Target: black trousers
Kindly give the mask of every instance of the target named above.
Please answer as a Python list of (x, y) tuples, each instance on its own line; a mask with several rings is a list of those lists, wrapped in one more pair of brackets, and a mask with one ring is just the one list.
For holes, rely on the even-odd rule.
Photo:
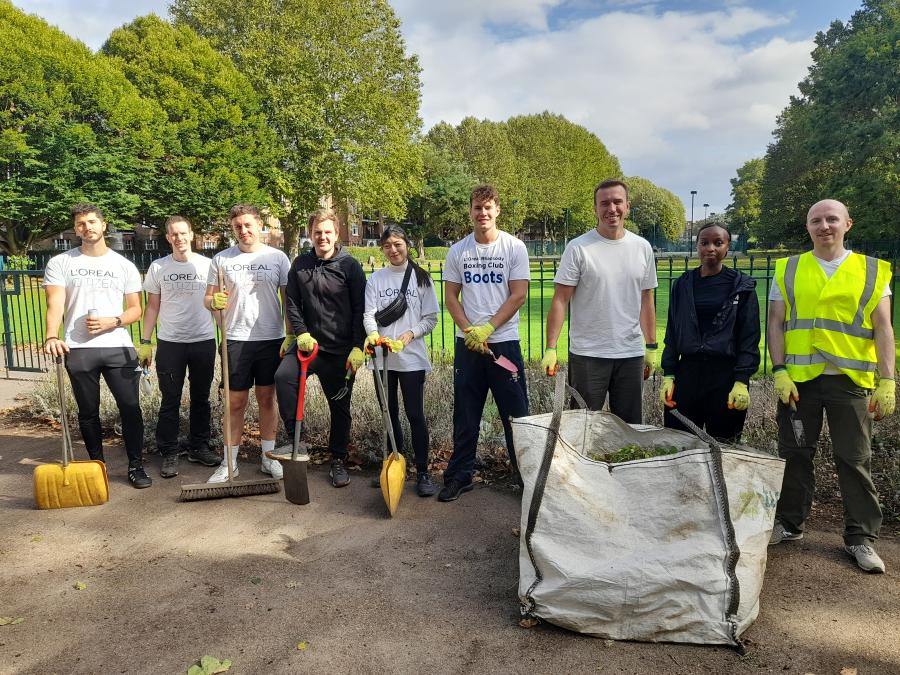
[[(421, 473), (428, 471), (429, 437), (424, 408), (424, 391), (426, 374), (425, 370), (402, 372), (389, 370), (387, 392), (389, 416), (398, 451), (403, 452), (404, 440), (399, 415), (398, 386), (402, 394), (405, 414), (410, 425), (412, 446), (414, 451), (417, 471)], [(375, 369), (372, 376), (381, 377), (383, 372)], [(376, 394), (381, 404), (380, 391), (376, 384)], [(387, 450), (391, 450), (388, 442)]]
[[(734, 362), (729, 359), (681, 359), (678, 364), (673, 398), (677, 405), (677, 410), (716, 439), (726, 442), (731, 442), (739, 440), (745, 422), (747, 411), (728, 409), (727, 398), (735, 382), (733, 366)], [(664, 416), (664, 426), (669, 428), (690, 431), (665, 409)]]
[(157, 340), (156, 368), (161, 394), (161, 401), (156, 432), (156, 443), (161, 454), (165, 456), (177, 454), (180, 423), (180, 407), (186, 372), (189, 378), (190, 410), (190, 450), (206, 449), (211, 436), (210, 426), (211, 408), (209, 396), (215, 365), (216, 346), (214, 339), (188, 343)]
[(72, 348), (66, 358), (66, 366), (78, 408), (79, 427), (90, 458), (103, 460), (102, 431), (100, 417), (100, 376), (105, 380), (116, 402), (121, 417), (123, 437), (130, 467), (142, 465), (142, 453), (144, 426), (139, 400), (139, 383), (140, 373), (136, 353), (133, 347), (116, 347), (112, 348)]
[[(584, 399), (589, 409), (595, 411), (602, 410), (608, 394), (610, 411), (627, 423), (642, 423), (642, 392), (644, 360), (643, 356), (624, 358), (604, 358), (578, 355), (569, 352), (568, 382)], [(572, 407), (576, 407), (576, 402), (572, 401)]]
[[(308, 374), (317, 376), (328, 401), (330, 416), (329, 450), (333, 458), (346, 458), (352, 420), (350, 410), (352, 387), (346, 396), (336, 401), (332, 399), (345, 384), (346, 362), (348, 354), (333, 354), (319, 351), (315, 359), (310, 363)], [(297, 359), (296, 347), (293, 347), (283, 358), (275, 375), (275, 384), (279, 411), (287, 433), (289, 437), (293, 437), (299, 389), (300, 365)]]

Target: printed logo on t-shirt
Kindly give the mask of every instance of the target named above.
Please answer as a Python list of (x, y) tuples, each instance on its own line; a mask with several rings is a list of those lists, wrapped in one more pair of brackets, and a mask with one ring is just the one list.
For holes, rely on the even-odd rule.
[[(381, 299), (394, 299), (395, 297), (400, 295), (400, 288), (386, 288), (388, 289), (383, 289), (378, 292), (378, 297)], [(414, 298), (418, 297), (418, 292), (411, 286), (407, 288), (406, 294), (407, 298)]]
[(161, 287), (167, 291), (173, 292), (196, 291), (204, 290), (206, 285), (206, 275), (202, 275), (195, 273), (174, 273), (164, 274), (161, 279)]
[(258, 263), (245, 264), (237, 263), (226, 263), (222, 266), (229, 278), (237, 284), (263, 282), (273, 283), (277, 286), (280, 280), (279, 273), (266, 264)]
[(481, 256), (474, 258), (469, 254), (465, 254), (462, 261), (463, 281), (467, 284), (501, 284), (506, 282), (504, 273), (506, 264), (504, 256)]
[(123, 286), (123, 282), (113, 271), (87, 268), (70, 268), (68, 272), (70, 279), (69, 286), (73, 288), (98, 289), (121, 289)]

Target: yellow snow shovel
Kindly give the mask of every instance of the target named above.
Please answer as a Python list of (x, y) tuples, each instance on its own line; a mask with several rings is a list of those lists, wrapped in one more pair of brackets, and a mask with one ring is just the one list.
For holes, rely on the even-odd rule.
[(402, 453), (398, 451), (389, 413), (386, 394), (388, 375), (387, 363), (389, 348), (387, 343), (380, 343), (382, 351), (382, 368), (380, 376), (376, 362), (373, 374), (379, 396), (379, 400), (387, 435), (389, 439), (392, 452), (384, 457), (380, 478), (381, 491), (391, 516), (396, 513), (403, 490), (406, 477), (406, 460)]

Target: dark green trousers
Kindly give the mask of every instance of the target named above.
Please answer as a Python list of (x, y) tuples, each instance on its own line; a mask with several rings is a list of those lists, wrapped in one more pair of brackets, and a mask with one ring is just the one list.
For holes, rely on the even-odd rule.
[(789, 406), (778, 403), (779, 454), (786, 462), (782, 490), (775, 515), (789, 531), (802, 532), (810, 512), (815, 488), (813, 460), (823, 421), (823, 413), (827, 417), (835, 465), (844, 508), (844, 542), (848, 545), (871, 543), (878, 537), (882, 516), (870, 470), (872, 422), (867, 413), (869, 390), (859, 387), (846, 375), (822, 375), (810, 381), (796, 383), (799, 394), (796, 417), (803, 425), (805, 440), (802, 445), (797, 443), (791, 421), (791, 411)]

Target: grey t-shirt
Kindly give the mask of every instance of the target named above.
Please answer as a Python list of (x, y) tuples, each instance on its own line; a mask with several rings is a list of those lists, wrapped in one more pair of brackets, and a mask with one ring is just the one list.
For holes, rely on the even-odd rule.
[(170, 255), (152, 262), (145, 277), (143, 287), (146, 292), (160, 296), (157, 335), (161, 340), (183, 343), (197, 342), (214, 338), (215, 332), (211, 313), (203, 305), (211, 260), (197, 253), (191, 253), (187, 261), (180, 262)]
[(284, 338), (284, 326), (279, 290), (287, 285), (290, 262), (282, 251), (263, 244), (257, 251), (243, 253), (237, 245), (221, 252), (214, 257), (210, 266), (207, 284), (218, 288), (218, 271), (220, 266), (224, 273), (225, 288), (230, 294), (225, 314), (226, 339), (236, 341), (260, 341)]

